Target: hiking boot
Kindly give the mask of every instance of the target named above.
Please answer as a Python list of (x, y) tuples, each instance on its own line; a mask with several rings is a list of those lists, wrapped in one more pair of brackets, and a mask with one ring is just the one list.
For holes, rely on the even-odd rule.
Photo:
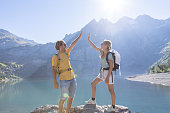
[(106, 111), (109, 112), (114, 112), (115, 110), (116, 109), (111, 106), (110, 105), (107, 109), (106, 107)]
[(87, 101), (84, 102), (87, 104), (96, 104), (96, 101), (91, 99), (91, 98)]

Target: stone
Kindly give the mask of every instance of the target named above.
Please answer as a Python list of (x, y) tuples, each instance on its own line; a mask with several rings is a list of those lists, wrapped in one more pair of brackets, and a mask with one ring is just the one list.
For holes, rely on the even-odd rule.
[[(74, 107), (71, 108), (70, 113), (110, 113), (105, 110), (105, 109), (109, 107), (109, 105), (100, 106), (98, 105), (93, 105), (90, 104), (86, 105), (82, 105)], [(45, 105), (43, 106), (39, 106), (41, 107), (37, 108), (30, 113), (58, 113), (58, 105)], [(128, 109), (129, 108), (124, 106), (118, 105), (115, 106), (116, 110), (114, 113), (130, 113), (132, 112)], [(66, 109), (67, 108), (64, 108), (64, 112)]]
[(96, 104), (86, 104), (85, 106), (84, 104), (84, 109), (96, 109)]

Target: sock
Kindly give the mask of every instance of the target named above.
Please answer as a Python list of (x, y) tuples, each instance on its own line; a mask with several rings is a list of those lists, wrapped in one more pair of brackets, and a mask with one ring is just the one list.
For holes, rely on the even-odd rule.
[(115, 108), (115, 105), (112, 105), (113, 108)]
[(92, 98), (93, 102), (95, 99), (96, 98)]

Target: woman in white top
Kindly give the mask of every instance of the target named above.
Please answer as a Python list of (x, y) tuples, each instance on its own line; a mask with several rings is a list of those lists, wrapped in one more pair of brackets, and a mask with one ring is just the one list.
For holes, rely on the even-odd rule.
[(113, 59), (112, 54), (109, 53), (108, 56), (108, 60), (109, 64), (107, 63), (106, 58), (107, 53), (112, 49), (112, 44), (110, 40), (104, 40), (102, 44), (101, 42), (101, 48), (96, 47), (90, 39), (90, 34), (89, 32), (88, 39), (88, 40), (93, 48), (99, 52), (100, 52), (101, 65), (102, 65), (101, 71), (97, 77), (93, 80), (91, 84), (92, 90), (92, 98), (90, 98), (87, 102), (86, 100), (86, 104), (96, 104), (95, 98), (96, 92), (96, 85), (101, 82), (105, 80), (105, 82), (108, 86), (109, 91), (111, 95), (112, 102), (112, 106), (108, 107), (110, 108), (105, 109), (110, 112), (113, 111), (115, 111), (115, 100), (114, 83), (114, 77), (112, 72), (113, 68)]

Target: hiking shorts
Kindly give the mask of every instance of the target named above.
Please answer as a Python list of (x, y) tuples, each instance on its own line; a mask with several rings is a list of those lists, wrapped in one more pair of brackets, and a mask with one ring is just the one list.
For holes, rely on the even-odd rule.
[(60, 83), (61, 96), (60, 98), (61, 100), (65, 100), (68, 98), (66, 97), (74, 98), (77, 86), (76, 79), (75, 78), (71, 80), (61, 80)]
[[(103, 82), (105, 80), (108, 74), (109, 70), (103, 70), (103, 68), (97, 77), (98, 78), (102, 80)], [(109, 84), (114, 84), (114, 77), (113, 72), (110, 76), (109, 80)]]

